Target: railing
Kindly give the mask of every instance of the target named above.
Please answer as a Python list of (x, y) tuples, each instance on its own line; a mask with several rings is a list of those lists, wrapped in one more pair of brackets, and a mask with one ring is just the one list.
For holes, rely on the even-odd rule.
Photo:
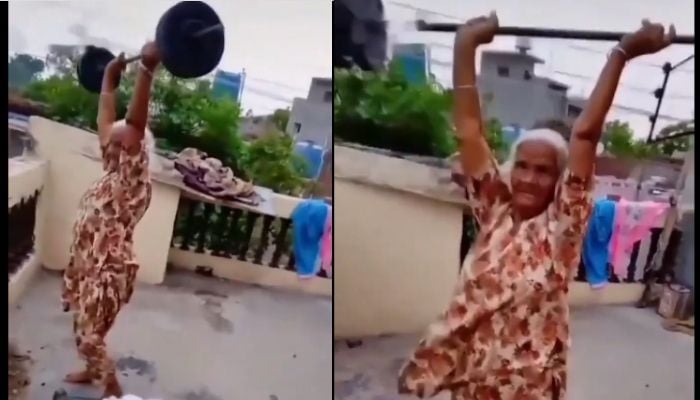
[[(290, 219), (256, 213), (248, 210), (227, 207), (189, 198), (182, 196), (177, 214), (171, 246), (183, 250), (246, 262), (263, 267), (295, 271), (295, 262), (292, 246), (293, 242), (292, 223)], [(318, 277), (329, 278), (322, 268), (318, 273)]]
[[(624, 276), (617, 276), (614, 272), (612, 266), (608, 263), (609, 277), (609, 282), (614, 283), (640, 283), (645, 281), (648, 276), (652, 271), (650, 269), (652, 261), (658, 252), (662, 251), (659, 247), (659, 243), (663, 228), (650, 228), (651, 235), (648, 238), (635, 242), (632, 248), (630, 257), (630, 261), (625, 270)], [(676, 243), (680, 240), (681, 234), (680, 230), (674, 229), (669, 240), (669, 244), (666, 248), (663, 254), (661, 264), (663, 269), (675, 262), (677, 247)], [(585, 266), (581, 260), (575, 281), (586, 282)], [(648, 242), (648, 252), (644, 255), (640, 256), (642, 245), (644, 241)]]
[(30, 256), (34, 249), (34, 231), (36, 219), (36, 211), (37, 201), (40, 193), (37, 189), (30, 197), (22, 199), (8, 209), (8, 277), (17, 271), (25, 260)]

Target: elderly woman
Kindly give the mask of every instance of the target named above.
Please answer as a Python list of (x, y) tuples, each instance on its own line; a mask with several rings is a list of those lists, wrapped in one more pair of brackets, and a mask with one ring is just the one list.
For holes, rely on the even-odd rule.
[(591, 209), (591, 184), (594, 168), (595, 150), (623, 68), (628, 61), (641, 55), (657, 52), (670, 44), (675, 33), (672, 26), (666, 35), (663, 26), (644, 21), (640, 30), (626, 36), (612, 49), (584, 111), (576, 121), (568, 145), (559, 133), (549, 130), (536, 130), (525, 133), (513, 146), (510, 158), (502, 168), (498, 167), (483, 135), (482, 119), (475, 77), (475, 54), (478, 46), (492, 41), (498, 27), (496, 14), (468, 21), (457, 33), (454, 51), (455, 122), (461, 141), (462, 164), (473, 210), (481, 229), (465, 261), (456, 290), (447, 310), (429, 329), (427, 334), (400, 373), (399, 392), (428, 397), (444, 390), (451, 392), (453, 399), (505, 400), (509, 399), (552, 400), (565, 399), (569, 340), (569, 308), (567, 302), (568, 283), (578, 266), (581, 243)]
[(152, 136), (147, 129), (148, 109), (153, 72), (160, 62), (159, 52), (152, 41), (143, 47), (134, 92), (124, 121), (116, 121), (115, 91), (125, 65), (123, 53), (106, 67), (100, 97), (97, 123), (105, 175), (90, 186), (80, 201), (78, 217), (75, 226), (70, 261), (65, 271), (62, 300), (65, 311), (74, 310), (74, 331), (78, 353), (87, 365), (83, 371), (66, 375), (66, 381), (72, 383), (99, 383), (106, 387), (102, 398), (123, 395), (115, 373), (115, 365), (106, 352), (105, 338), (121, 309), (130, 299), (138, 267), (133, 250), (134, 229), (147, 210), (151, 197), (148, 150), (152, 143)]

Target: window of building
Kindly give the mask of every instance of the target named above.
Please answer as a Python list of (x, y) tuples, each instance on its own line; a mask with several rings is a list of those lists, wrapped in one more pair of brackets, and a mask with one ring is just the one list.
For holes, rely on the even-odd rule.
[(510, 68), (501, 66), (496, 68), (496, 73), (498, 73), (498, 76), (502, 76), (502, 77), (506, 78), (510, 76)]
[(567, 114), (568, 117), (576, 118), (577, 117), (581, 114), (582, 110), (582, 108), (573, 105), (569, 105), (568, 107)]
[(324, 94), (323, 101), (329, 103), (327, 102), (332, 102), (333, 96), (332, 91), (326, 91)]
[(497, 68), (497, 72), (498, 76), (503, 77), (509, 77), (509, 68), (504, 66), (498, 66)]
[(523, 76), (524, 80), (526, 80), (528, 81), (532, 79), (532, 75), (529, 70), (525, 70)]
[(561, 92), (566, 92), (567, 88), (567, 87), (560, 84), (554, 82), (550, 82), (548, 85), (548, 88), (554, 91)]
[(296, 122), (294, 124), (294, 129), (295, 133), (299, 133), (301, 128), (301, 123), (297, 122)]

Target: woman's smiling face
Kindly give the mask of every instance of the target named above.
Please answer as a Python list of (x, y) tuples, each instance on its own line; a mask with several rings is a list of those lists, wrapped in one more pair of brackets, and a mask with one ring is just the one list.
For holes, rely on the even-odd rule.
[(553, 200), (556, 186), (560, 173), (560, 169), (557, 151), (553, 145), (542, 140), (529, 140), (518, 144), (511, 173), (512, 203), (515, 211), (525, 219), (534, 217), (542, 213)]

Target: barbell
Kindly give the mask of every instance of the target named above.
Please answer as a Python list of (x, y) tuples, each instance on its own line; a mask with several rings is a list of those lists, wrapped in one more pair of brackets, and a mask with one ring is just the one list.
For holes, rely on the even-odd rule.
[[(170, 8), (160, 19), (157, 26), (155, 41), (161, 56), (162, 65), (173, 75), (182, 78), (196, 78), (210, 73), (219, 63), (223, 54), (225, 41), (223, 24), (215, 11), (206, 3), (199, 1), (182, 1)], [(77, 64), (77, 73), (80, 84), (90, 92), (99, 93), (101, 89), (104, 72), (106, 67), (115, 57), (110, 51), (104, 48), (92, 46), (88, 46)], [(138, 60), (142, 57), (138, 55), (125, 59), (127, 63)]]
[[(598, 41), (618, 41), (628, 33), (618, 32), (596, 31), (570, 30), (539, 28), (519, 27), (509, 27), (506, 26), (497, 28), (496, 35), (520, 36), (565, 39), (574, 39)], [(434, 23), (419, 19), (415, 22), (417, 31), (448, 32), (456, 32), (462, 24), (452, 23)], [(690, 35), (677, 35), (672, 42), (675, 44), (694, 44), (694, 36)]]

